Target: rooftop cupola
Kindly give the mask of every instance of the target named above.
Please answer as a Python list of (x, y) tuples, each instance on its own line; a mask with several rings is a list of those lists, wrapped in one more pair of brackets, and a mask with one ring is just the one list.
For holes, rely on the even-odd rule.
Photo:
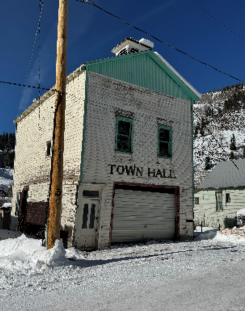
[(149, 40), (143, 38), (138, 41), (136, 40), (132, 37), (125, 39), (110, 51), (113, 53), (117, 56), (125, 54), (136, 53), (148, 50), (150, 50), (154, 47), (154, 43)]

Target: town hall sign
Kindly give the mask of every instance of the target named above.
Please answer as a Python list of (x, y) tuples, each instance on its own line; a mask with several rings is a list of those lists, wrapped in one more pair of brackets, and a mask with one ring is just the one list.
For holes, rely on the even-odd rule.
[(174, 175), (174, 170), (158, 169), (147, 168), (149, 169), (145, 170), (145, 172), (143, 167), (137, 167), (134, 165), (135, 166), (113, 165), (109, 164), (108, 166), (110, 167), (110, 174), (117, 174), (121, 175), (126, 174), (130, 176), (130, 175), (140, 177), (146, 174), (147, 174), (148, 177), (152, 177), (169, 178), (176, 178), (175, 173)]

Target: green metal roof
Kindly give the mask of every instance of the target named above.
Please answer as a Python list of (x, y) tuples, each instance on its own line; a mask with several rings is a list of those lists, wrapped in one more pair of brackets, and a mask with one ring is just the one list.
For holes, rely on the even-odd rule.
[(136, 85), (150, 89), (165, 94), (175, 97), (195, 101), (199, 100), (197, 93), (181, 76), (177, 74), (165, 63), (151, 50), (150, 50), (132, 54), (130, 54), (109, 58), (84, 63), (82, 68), (97, 73), (127, 82)]

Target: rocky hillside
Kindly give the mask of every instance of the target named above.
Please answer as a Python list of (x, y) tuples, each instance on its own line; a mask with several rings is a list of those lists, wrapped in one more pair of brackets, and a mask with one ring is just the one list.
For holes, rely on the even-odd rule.
[(195, 185), (197, 186), (214, 167), (221, 161), (223, 161), (245, 157), (245, 152), (244, 148), (245, 144), (245, 87), (241, 84), (226, 87), (221, 90), (207, 93), (202, 95), (201, 99), (194, 106), (194, 156), (195, 178)]

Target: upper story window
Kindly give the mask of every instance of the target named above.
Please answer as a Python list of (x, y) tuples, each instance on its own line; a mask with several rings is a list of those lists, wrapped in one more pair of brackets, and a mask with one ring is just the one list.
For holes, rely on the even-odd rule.
[(230, 203), (231, 202), (230, 193), (226, 193), (226, 203)]
[(194, 203), (197, 204), (199, 204), (199, 197), (195, 197), (194, 199)]
[(172, 156), (172, 128), (167, 126), (162, 125), (158, 125), (158, 156), (166, 158), (171, 158)]
[(51, 141), (47, 141), (46, 144), (46, 156), (50, 156), (51, 154)]
[(116, 148), (115, 146), (116, 152), (126, 153), (131, 154), (133, 151), (133, 119), (126, 118), (124, 117), (119, 117), (119, 115), (116, 119)]

